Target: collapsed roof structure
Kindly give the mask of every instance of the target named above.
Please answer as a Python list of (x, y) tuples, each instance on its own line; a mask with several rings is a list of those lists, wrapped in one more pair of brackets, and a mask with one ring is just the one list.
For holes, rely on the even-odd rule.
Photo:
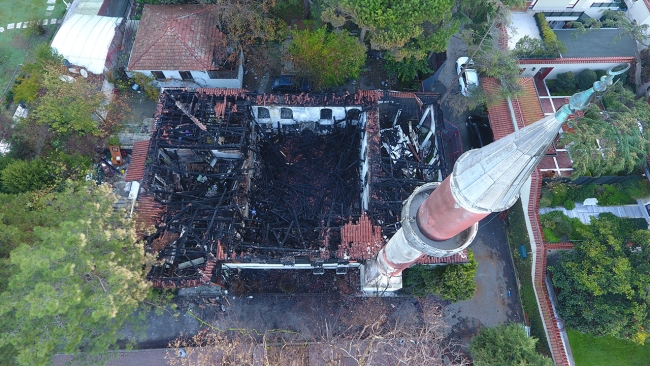
[[(149, 248), (158, 254), (161, 264), (152, 268), (148, 278), (158, 287), (189, 287), (219, 281), (218, 269), (225, 265), (231, 268), (306, 268), (320, 275), (328, 267), (340, 273), (376, 255), (388, 238), (399, 229), (402, 204), (416, 187), (428, 182), (442, 180), (447, 176), (461, 152), (459, 130), (444, 121), (437, 103), (438, 94), (360, 91), (356, 94), (301, 95), (278, 95), (256, 94), (238, 89), (165, 89), (160, 96), (153, 134), (149, 144), (140, 200), (142, 204), (136, 209), (141, 224), (152, 218), (155, 224), (144, 232)], [(424, 257), (424, 263), (465, 262), (463, 254), (445, 258)]]

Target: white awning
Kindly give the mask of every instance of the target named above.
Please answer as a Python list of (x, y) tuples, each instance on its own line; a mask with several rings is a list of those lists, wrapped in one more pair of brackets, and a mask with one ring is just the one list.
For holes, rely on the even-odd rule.
[(84, 67), (90, 72), (97, 74), (102, 74), (111, 43), (115, 34), (115, 28), (121, 23), (122, 18), (75, 14), (62, 24), (54, 38), (51, 45), (60, 54), (72, 64)]

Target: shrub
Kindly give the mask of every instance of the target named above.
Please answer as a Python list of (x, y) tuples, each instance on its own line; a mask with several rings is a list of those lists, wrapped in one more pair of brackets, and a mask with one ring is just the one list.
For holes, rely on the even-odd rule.
[(550, 207), (552, 203), (552, 197), (550, 192), (547, 188), (543, 188), (542, 190), (542, 194), (540, 200), (540, 208)]
[(401, 61), (397, 61), (390, 55), (385, 65), (386, 70), (391, 74), (395, 74), (404, 83), (410, 83), (416, 80), (420, 74), (429, 74), (433, 71), (428, 66), (428, 61), (426, 58), (418, 60), (412, 57), (407, 59), (406, 58)]
[(3, 169), (0, 175), (2, 182), (2, 187), (5, 192), (10, 193), (23, 193), (38, 190), (47, 187), (55, 182), (55, 177), (50, 173), (51, 169), (46, 162), (40, 159), (30, 160), (17, 160), (10, 163)]
[(549, 185), (549, 189), (551, 196), (551, 202), (550, 206), (553, 207), (561, 206), (567, 200), (567, 196), (569, 191), (569, 187), (565, 184), (561, 183), (553, 183)]
[(559, 57), (561, 53), (566, 51), (566, 47), (563, 42), (557, 39), (556, 35), (550, 27), (549, 27), (547, 22), (543, 13), (536, 13), (535, 18), (547, 51), (553, 57)]
[(567, 72), (565, 73), (561, 73), (557, 75), (556, 80), (556, 87), (558, 90), (566, 92), (567, 94), (571, 94), (575, 93), (576, 89), (576, 80), (575, 75), (571, 72)]
[(153, 76), (148, 76), (142, 73), (134, 72), (132, 78), (134, 83), (139, 85), (143, 90), (145, 94), (152, 100), (156, 100), (160, 94), (160, 88), (157, 87), (154, 82), (155, 80)]
[(107, 145), (110, 146), (118, 146), (119, 144), (119, 137), (117, 136), (111, 136), (108, 138)]
[(577, 79), (578, 87), (579, 90), (586, 90), (592, 87), (593, 83), (597, 81), (597, 76), (595, 71), (589, 69), (585, 69), (579, 73), (576, 79)]
[(544, 236), (547, 242), (559, 242), (566, 238), (569, 240), (584, 240), (583, 231), (588, 230), (588, 225), (583, 224), (578, 218), (571, 218), (565, 215), (560, 211), (554, 211), (546, 214), (540, 215), (540, 224), (543, 229)]
[(631, 197), (633, 199), (637, 199), (644, 198), (650, 196), (650, 185), (645, 178), (640, 177), (638, 178), (630, 179), (621, 184), (621, 190)]
[(568, 199), (563, 203), (563, 207), (568, 210), (573, 210), (575, 207), (575, 202), (573, 200), (569, 199)]
[(335, 33), (328, 32), (325, 26), (315, 30), (296, 30), (292, 32), (292, 39), (288, 47), (288, 51), (297, 72), (308, 76), (313, 83), (315, 87), (322, 88), (334, 87), (342, 84), (349, 78), (357, 79), (366, 60), (366, 46), (346, 31)]
[(468, 250), (468, 264), (462, 264), (441, 266), (433, 268), (420, 265), (409, 268), (405, 273), (404, 285), (415, 296), (424, 296), (429, 294), (438, 295), (444, 300), (449, 300), (454, 302), (469, 299), (473, 297), (476, 287), (474, 279), (478, 266), (478, 264), (474, 257), (472, 250)]
[(597, 185), (592, 183), (592, 184), (583, 185), (577, 186), (569, 191), (569, 196), (573, 201), (578, 202), (582, 202), (588, 198), (593, 198), (597, 197), (596, 193)]
[(543, 228), (543, 232), (544, 236), (546, 242), (551, 243), (555, 243), (560, 242), (560, 240), (554, 233), (550, 228)]
[(622, 205), (635, 203), (634, 202), (631, 197), (624, 192), (618, 189), (613, 185), (604, 185), (603, 192), (599, 195), (598, 200), (600, 205)]

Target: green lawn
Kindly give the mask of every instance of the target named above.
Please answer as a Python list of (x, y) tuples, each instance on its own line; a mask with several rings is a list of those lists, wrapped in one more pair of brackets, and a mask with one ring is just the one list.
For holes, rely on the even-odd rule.
[(609, 366), (614, 365), (639, 366), (650, 365), (650, 343), (643, 346), (637, 345), (631, 342), (611, 337), (594, 337), (588, 334), (584, 334), (568, 328), (567, 331), (576, 366)]
[(5, 31), (0, 33), (0, 94), (3, 92), (15, 69), (19, 64), (24, 62), (29, 50), (36, 44), (50, 41), (55, 30), (58, 26), (53, 26), (49, 25), (45, 26), (47, 33), (44, 35), (36, 37), (27, 37), (26, 29), (7, 29), (8, 24), (46, 18), (47, 6), (55, 5), (55, 8), (47, 19), (57, 18), (58, 19), (62, 18), (65, 10), (65, 6), (62, 0), (56, 0), (56, 4), (47, 4), (47, 0), (0, 0), (0, 27), (4, 27)]

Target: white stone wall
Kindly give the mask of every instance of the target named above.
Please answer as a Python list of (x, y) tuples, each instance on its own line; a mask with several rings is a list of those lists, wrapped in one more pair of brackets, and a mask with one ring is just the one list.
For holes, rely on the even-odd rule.
[[(154, 70), (157, 71), (162, 71), (166, 78), (166, 80), (155, 80), (155, 84), (159, 87), (187, 87), (194, 88), (198, 87), (205, 88), (241, 88), (243, 83), (243, 68), (240, 64), (237, 79), (209, 79), (207, 71), (188, 70), (192, 73), (193, 80), (182, 80), (178, 70)], [(134, 72), (139, 72), (149, 76), (154, 76), (151, 72), (153, 70), (135, 70)]]
[[(254, 106), (252, 109), (255, 120), (260, 124), (287, 125), (308, 122), (318, 122), (322, 125), (333, 125), (334, 120), (344, 120), (348, 110), (356, 109), (361, 110), (361, 107), (356, 106), (346, 107), (327, 106), (317, 107), (307, 107), (280, 105), (274, 105), (270, 106)], [(332, 110), (332, 120), (320, 120), (320, 114), (322, 109), (328, 109)], [(292, 119), (281, 119), (281, 108), (287, 108), (291, 109), (293, 117)], [(270, 114), (270, 118), (259, 118), (259, 108), (267, 108)]]
[(599, 70), (606, 70), (621, 63), (619, 62), (596, 62), (592, 63), (566, 64), (520, 64), (520, 68), (525, 68), (521, 75), (524, 77), (533, 77), (542, 67), (553, 67), (553, 69), (546, 77), (546, 79), (555, 79), (559, 73), (562, 73), (570, 71), (576, 73), (576, 74), (586, 69)]

